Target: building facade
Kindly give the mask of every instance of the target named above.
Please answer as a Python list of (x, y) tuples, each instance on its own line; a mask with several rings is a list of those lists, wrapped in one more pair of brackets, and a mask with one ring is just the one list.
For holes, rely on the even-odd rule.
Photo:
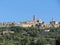
[(36, 20), (36, 16), (34, 14), (33, 19), (34, 20), (30, 20), (23, 22), (16, 23), (14, 22), (6, 22), (0, 23), (0, 27), (5, 27), (16, 26), (25, 27), (29, 27), (33, 26), (34, 27), (47, 28), (53, 27), (57, 28), (60, 27), (60, 23), (56, 21), (54, 21), (53, 17), (52, 20), (50, 23), (46, 23), (44, 22), (40, 19)]

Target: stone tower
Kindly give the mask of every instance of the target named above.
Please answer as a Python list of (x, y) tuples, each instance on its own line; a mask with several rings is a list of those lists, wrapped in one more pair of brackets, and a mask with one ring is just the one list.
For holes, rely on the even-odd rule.
[(36, 21), (36, 16), (34, 14), (33, 19), (33, 21)]

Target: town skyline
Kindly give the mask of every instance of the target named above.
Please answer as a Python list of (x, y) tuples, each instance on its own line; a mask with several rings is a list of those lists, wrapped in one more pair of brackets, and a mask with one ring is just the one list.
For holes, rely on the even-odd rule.
[(53, 20), (59, 22), (60, 22), (60, 21), (57, 21), (54, 17), (50, 17), (52, 18), (48, 21), (49, 20), (46, 21), (41, 19), (42, 18), (37, 18), (37, 16), (35, 15), (31, 16), (33, 17), (27, 18), (26, 20), (21, 20), (17, 22), (15, 21), (2, 21), (2, 23), (5, 22), (13, 22), (17, 23), (21, 22), (32, 21), (33, 21), (33, 18), (34, 16), (36, 16), (36, 21), (40, 19), (43, 21), (44, 22), (49, 23)]

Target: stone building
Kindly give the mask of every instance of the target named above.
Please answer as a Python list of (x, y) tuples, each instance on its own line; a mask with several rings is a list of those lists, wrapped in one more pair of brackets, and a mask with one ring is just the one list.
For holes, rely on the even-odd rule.
[(4, 23), (0, 23), (0, 27), (6, 27), (15, 26), (16, 23), (14, 22), (2, 22)]
[(59, 27), (59, 22), (58, 22), (53, 19), (52, 20), (50, 23), (50, 26), (52, 27), (56, 27), (55, 28)]
[(35, 26), (37, 22), (36, 23), (35, 17), (34, 15), (33, 20), (31, 20), (23, 22), (18, 23), (16, 26), (27, 27)]
[(30, 20), (23, 22), (16, 23), (14, 22), (6, 22), (0, 23), (0, 27), (5, 27), (16, 26), (25, 27), (29, 27), (33, 26), (36, 27), (36, 26), (41, 28), (45, 28), (56, 27), (54, 28), (60, 27), (60, 23), (56, 21), (52, 18), (52, 21), (50, 23), (46, 23), (44, 22), (40, 19), (36, 20), (36, 16), (34, 14), (33, 19), (34, 20)]

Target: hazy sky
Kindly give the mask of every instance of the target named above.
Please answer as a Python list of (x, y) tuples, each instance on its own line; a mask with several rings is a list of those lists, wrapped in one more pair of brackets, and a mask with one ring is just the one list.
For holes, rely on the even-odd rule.
[(10, 21), (13, 22), (13, 21), (17, 22), (21, 21), (32, 20), (33, 15), (37, 15), (36, 16), (37, 19), (41, 18), (42, 20), (46, 22), (50, 22), (52, 17), (54, 17), (54, 19), (57, 19), (55, 20), (60, 21), (60, 0), (0, 0), (0, 22), (6, 22)]

